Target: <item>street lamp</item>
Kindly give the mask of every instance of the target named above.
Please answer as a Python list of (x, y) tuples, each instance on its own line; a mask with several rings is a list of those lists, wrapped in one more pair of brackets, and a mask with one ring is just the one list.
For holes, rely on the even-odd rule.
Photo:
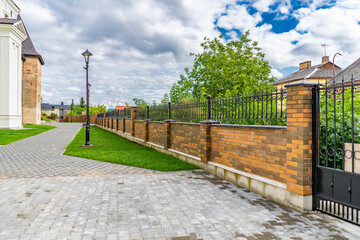
[(83, 55), (85, 60), (86, 65), (87, 66), (83, 68), (86, 70), (86, 93), (87, 109), (87, 113), (86, 130), (86, 134), (85, 145), (83, 146), (90, 146), (90, 128), (89, 111), (89, 91), (90, 85), (88, 82), (88, 78), (89, 60), (90, 56), (93, 56), (93, 54), (87, 50), (81, 55)]
[(333, 57), (333, 81), (335, 86), (335, 62), (334, 64), (335, 58), (337, 55), (342, 56), (342, 54), (340, 53), (336, 53)]

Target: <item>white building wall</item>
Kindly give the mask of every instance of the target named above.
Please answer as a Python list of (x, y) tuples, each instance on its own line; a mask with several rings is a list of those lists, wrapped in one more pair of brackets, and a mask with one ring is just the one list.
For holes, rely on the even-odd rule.
[[(26, 34), (15, 25), (7, 24), (0, 24), (0, 128), (22, 128), (22, 104), (21, 100), (22, 92), (22, 71), (21, 48), (21, 43), (26, 39)], [(12, 1), (8, 0), (0, 0), (0, 18), (4, 18), (4, 17), (16, 19), (20, 11)]]
[(16, 19), (19, 13), (19, 9), (9, 0), (0, 0), (0, 18), (5, 18), (6, 14), (9, 18), (14, 18)]
[(25, 37), (16, 27), (17, 26), (0, 24), (0, 128), (18, 128), (22, 127), (22, 110), (21, 93), (22, 89), (21, 52), (21, 43)]

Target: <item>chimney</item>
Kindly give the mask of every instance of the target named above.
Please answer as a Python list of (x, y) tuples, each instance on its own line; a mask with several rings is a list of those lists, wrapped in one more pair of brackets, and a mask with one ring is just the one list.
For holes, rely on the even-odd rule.
[(329, 56), (323, 56), (322, 59), (321, 63), (325, 63), (329, 61)]
[(311, 61), (306, 61), (299, 64), (299, 70), (305, 69), (311, 67)]
[(61, 105), (64, 105), (63, 101), (62, 103), (61, 101)]

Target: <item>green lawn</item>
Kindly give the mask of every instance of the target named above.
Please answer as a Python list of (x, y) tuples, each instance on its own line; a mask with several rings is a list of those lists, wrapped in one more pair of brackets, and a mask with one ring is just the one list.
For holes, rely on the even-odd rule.
[(6, 145), (13, 142), (27, 138), (38, 134), (55, 128), (56, 127), (45, 125), (34, 125), (29, 124), (22, 126), (25, 128), (23, 129), (16, 130), (0, 129), (0, 145)]
[(97, 145), (94, 147), (86, 148), (80, 147), (84, 144), (85, 138), (85, 128), (81, 129), (74, 139), (68, 146), (64, 154), (79, 157), (107, 162), (116, 163), (131, 166), (155, 170), (167, 172), (170, 171), (176, 171), (198, 169), (196, 166), (189, 164), (169, 155), (161, 153), (151, 148), (139, 145), (121, 137), (115, 134), (99, 128), (97, 127), (91, 127), (90, 140), (90, 144)]

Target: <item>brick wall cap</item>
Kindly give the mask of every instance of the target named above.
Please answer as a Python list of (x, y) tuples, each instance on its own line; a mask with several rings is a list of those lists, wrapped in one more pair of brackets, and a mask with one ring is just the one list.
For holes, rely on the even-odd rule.
[(141, 120), (134, 120), (134, 122), (137, 122), (142, 123), (146, 121)]
[(139, 108), (137, 106), (133, 106), (130, 108)]
[(150, 123), (159, 123), (163, 124), (165, 122), (161, 121), (152, 121), (151, 119)]
[(175, 122), (172, 124), (183, 125), (193, 125), (200, 126), (200, 123), (196, 123), (184, 122)]
[(152, 120), (150, 119), (146, 119), (142, 122), (152, 122)]
[(228, 124), (218, 124), (213, 126), (218, 127), (226, 127), (243, 128), (251, 128), (266, 129), (270, 129), (283, 130), (287, 130), (287, 126), (279, 126), (263, 125), (244, 125)]
[(286, 89), (288, 87), (305, 86), (313, 86), (317, 85), (321, 86), (324, 84), (318, 83), (317, 83), (305, 80), (301, 80), (303, 81), (300, 81), (292, 83), (285, 85)]
[(219, 122), (218, 121), (210, 120), (203, 120), (205, 121), (201, 121), (200, 124), (219, 124)]
[(176, 120), (168, 119), (163, 122), (171, 123), (176, 122)]

